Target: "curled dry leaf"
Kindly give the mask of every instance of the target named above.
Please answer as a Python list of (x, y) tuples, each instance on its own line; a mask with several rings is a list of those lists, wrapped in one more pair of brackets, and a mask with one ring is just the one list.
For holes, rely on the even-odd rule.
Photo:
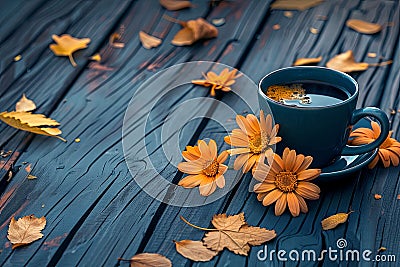
[(134, 256), (129, 260), (124, 259), (120, 258), (117, 260), (125, 261), (129, 261), (131, 267), (171, 267), (172, 265), (171, 261), (169, 259), (162, 255), (154, 253), (142, 253)]
[(293, 64), (293, 66), (297, 66), (313, 64), (318, 63), (323, 59), (321, 55), (320, 57), (314, 58), (300, 58), (296, 59), (296, 60)]
[(379, 24), (367, 22), (362, 20), (354, 19), (348, 19), (346, 23), (347, 27), (348, 27), (360, 33), (369, 34), (374, 34), (379, 32), (382, 30), (382, 26)]
[(182, 0), (161, 0), (159, 1), (162, 6), (168, 10), (173, 11), (179, 10), (192, 7), (193, 6), (191, 2), (190, 1)]
[(296, 10), (303, 11), (310, 8), (314, 7), (322, 3), (324, 1), (322, 0), (275, 0), (271, 5), (271, 9), (286, 10)]
[(61, 35), (63, 36), (52, 35), (53, 40), (58, 44), (50, 44), (50, 48), (56, 56), (68, 56), (71, 63), (74, 67), (77, 66), (77, 65), (72, 55), (75, 51), (83, 49), (87, 47), (91, 40), (90, 38), (83, 38), (81, 39), (75, 38), (68, 34)]
[(225, 214), (219, 214), (214, 216), (211, 222), (216, 229), (212, 229), (202, 228), (194, 225), (185, 220), (182, 216), (181, 219), (191, 226), (198, 229), (208, 231), (203, 239), (204, 245), (211, 250), (219, 252), (226, 248), (236, 254), (247, 256), (251, 246), (260, 245), (276, 237), (276, 234), (274, 230), (268, 230), (264, 228), (248, 226), (244, 218), (244, 212), (237, 215), (228, 216)]
[(328, 230), (336, 228), (338, 225), (346, 222), (348, 218), (348, 215), (354, 211), (351, 211), (347, 213), (339, 213), (328, 217), (321, 221), (323, 231), (324, 230)]
[(10, 222), (7, 237), (9, 241), (13, 244), (12, 249), (29, 244), (43, 237), (41, 230), (43, 230), (46, 224), (46, 220), (45, 217), (38, 218), (33, 215), (25, 216), (17, 220), (13, 217)]
[(142, 31), (140, 31), (139, 34), (139, 38), (141, 42), (143, 47), (147, 49), (149, 49), (157, 47), (162, 43), (162, 40), (156, 37), (150, 35)]
[(110, 36), (109, 41), (109, 43), (112, 47), (117, 48), (122, 48), (126, 45), (125, 44), (121, 42), (118, 42), (116, 41), (121, 39), (121, 35), (118, 33), (114, 33)]
[(337, 55), (328, 61), (326, 64), (327, 67), (330, 68), (344, 72), (364, 71), (364, 70), (368, 69), (369, 65), (368, 63), (362, 62), (355, 62), (354, 56), (352, 51), (350, 50), (349, 50), (344, 53)]
[(212, 258), (218, 254), (218, 252), (209, 249), (205, 246), (204, 245), (202, 241), (183, 240), (181, 241), (174, 241), (175, 243), (177, 252), (181, 254), (184, 257), (194, 261), (201, 261), (203, 262), (211, 260)]
[(195, 20), (190, 20), (186, 22), (184, 21), (173, 21), (179, 23), (183, 28), (176, 34), (171, 42), (173, 45), (180, 46), (190, 45), (201, 39), (206, 39), (213, 38), (218, 36), (218, 29), (214, 26), (202, 18), (199, 18)]
[(43, 135), (55, 137), (65, 142), (67, 141), (59, 136), (63, 132), (57, 128), (53, 128), (50, 126), (56, 126), (60, 125), (58, 122), (52, 119), (48, 118), (41, 114), (33, 114), (29, 112), (17, 112), (11, 111), (13, 112), (4, 112), (0, 113), (0, 120), (9, 125), (17, 129)]
[(20, 100), (16, 103), (16, 107), (15, 107), (17, 112), (26, 112), (31, 111), (36, 109), (36, 106), (34, 102), (26, 97), (25, 94), (23, 94)]

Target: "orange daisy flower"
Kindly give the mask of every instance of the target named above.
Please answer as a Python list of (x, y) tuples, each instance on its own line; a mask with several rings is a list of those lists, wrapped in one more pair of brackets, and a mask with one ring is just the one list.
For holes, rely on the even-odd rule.
[(228, 168), (224, 163), (228, 157), (228, 153), (224, 150), (219, 156), (217, 153), (217, 146), (214, 140), (210, 140), (208, 144), (204, 140), (199, 140), (197, 146), (187, 146), (185, 151), (181, 153), (186, 162), (182, 162), (178, 164), (178, 168), (181, 172), (189, 174), (179, 182), (179, 185), (188, 188), (193, 188), (199, 185), (199, 191), (202, 196), (208, 196), (216, 190), (216, 187), (223, 188), (225, 184), (224, 174)]
[(272, 146), (282, 140), (277, 135), (279, 128), (279, 124), (277, 124), (272, 127), (272, 118), (270, 114), (265, 117), (262, 109), (260, 112), (260, 122), (254, 114), (249, 114), (245, 117), (237, 114), (236, 119), (237, 123), (241, 129), (234, 129), (230, 135), (224, 138), (225, 142), (232, 146), (239, 147), (228, 150), (229, 155), (239, 155), (234, 162), (234, 169), (238, 170), (243, 167), (242, 171), (245, 173), (255, 166), (258, 161), (259, 161), (260, 155), (264, 154), (268, 159), (272, 159), (273, 155)]
[(265, 207), (275, 202), (275, 213), (278, 217), (285, 211), (287, 206), (293, 216), (298, 216), (301, 212), (306, 213), (308, 208), (304, 199), (308, 199), (315, 200), (319, 198), (320, 188), (316, 185), (310, 182), (321, 174), (321, 169), (307, 169), (314, 159), (310, 156), (305, 156), (301, 154), (296, 155), (296, 151), (285, 148), (282, 159), (279, 155), (275, 154), (272, 162), (269, 166), (265, 164), (262, 157), (257, 167), (252, 174), (256, 180), (262, 182), (254, 185), (254, 192), (258, 194), (257, 199), (262, 202)]
[[(390, 131), (386, 139), (379, 147), (378, 155), (374, 158), (368, 166), (371, 169), (375, 167), (380, 158), (385, 168), (389, 167), (391, 163), (395, 166), (398, 166), (400, 162), (400, 143), (395, 139), (391, 137), (393, 131)], [(348, 141), (350, 145), (362, 145), (370, 143), (377, 139), (379, 137), (381, 130), (379, 125), (377, 122), (371, 121), (371, 125), (372, 129), (366, 128), (359, 128), (351, 132), (349, 136), (354, 138)]]
[(231, 90), (230, 86), (234, 84), (235, 83), (235, 79), (241, 76), (241, 74), (236, 75), (237, 71), (236, 69), (235, 69), (231, 71), (230, 72), (228, 68), (226, 68), (218, 75), (211, 71), (206, 74), (208, 75), (202, 74), (205, 79), (206, 80), (192, 80), (192, 83), (199, 85), (205, 86), (206, 87), (210, 87), (211, 85), (211, 93), (210, 91), (211, 96), (215, 96), (215, 90), (218, 89), (223, 90), (221, 91), (227, 92)]

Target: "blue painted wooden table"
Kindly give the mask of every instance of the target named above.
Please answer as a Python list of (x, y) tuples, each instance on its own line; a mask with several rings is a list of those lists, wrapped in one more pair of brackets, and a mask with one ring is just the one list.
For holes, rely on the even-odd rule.
[[(201, 60), (220, 62), (238, 68), (257, 83), (268, 72), (291, 65), (296, 58), (323, 56), (322, 67), (328, 59), (341, 52), (353, 50), (357, 61), (374, 62), (385, 59), (393, 59), (393, 64), (352, 74), (361, 86), (358, 107), (369, 106), (381, 107), (389, 116), (395, 137), (400, 138), (399, 121), (400, 48), (399, 30), (400, 4), (394, 0), (330, 0), (303, 12), (294, 11), (291, 18), (285, 17), (282, 11), (270, 10), (270, 0), (193, 1), (196, 7), (180, 11), (167, 11), (155, 1), (64, 0), (0, 0), (0, 108), (11, 111), (23, 92), (37, 103), (38, 112), (58, 120), (68, 144), (54, 138), (34, 135), (0, 124), (0, 149), (13, 152), (0, 160), (0, 238), (0, 266), (128, 266), (128, 262), (118, 262), (118, 257), (129, 258), (140, 252), (158, 252), (172, 260), (174, 266), (340, 266), (399, 266), (394, 262), (356, 262), (325, 259), (320, 262), (283, 262), (276, 259), (261, 261), (256, 255), (264, 246), (253, 247), (248, 258), (224, 251), (208, 263), (194, 263), (184, 258), (175, 251), (173, 240), (202, 238), (204, 233), (185, 225), (178, 217), (182, 216), (194, 224), (206, 227), (215, 213), (235, 214), (244, 211), (249, 224), (276, 230), (277, 238), (267, 244), (270, 250), (322, 250), (337, 247), (337, 239), (346, 239), (348, 249), (371, 250), (374, 255), (396, 255), (400, 262), (400, 233), (398, 225), (400, 209), (399, 167), (364, 169), (335, 182), (320, 184), (322, 191), (320, 200), (309, 202), (309, 212), (294, 218), (288, 213), (276, 218), (273, 207), (264, 207), (248, 189), (251, 178), (249, 173), (225, 196), (207, 205), (194, 208), (167, 205), (151, 197), (138, 186), (125, 161), (121, 135), (125, 111), (131, 98), (142, 83), (158, 71), (182, 62)], [(157, 156), (162, 150), (162, 141), (156, 137), (158, 128), (171, 110), (184, 100), (207, 96), (207, 90), (194, 90), (189, 86), (167, 96), (152, 114), (153, 119), (146, 130), (148, 149), (162, 175), (176, 184), (182, 176), (166, 157)], [(181, 26), (162, 18), (164, 14), (184, 21), (200, 17), (210, 20), (224, 17), (226, 23), (219, 27), (219, 38), (200, 42), (190, 47), (175, 47), (169, 43)], [(28, 246), (13, 251), (6, 237), (10, 218), (32, 214), (48, 218), (44, 237)], [(49, 50), (51, 34), (65, 34), (92, 38), (89, 47), (74, 54), (78, 67), (72, 67), (67, 58), (57, 57)], [(212, 137), (221, 145), (225, 133), (209, 120), (197, 120), (183, 131), (180, 142), (193, 145), (197, 139)], [(360, 34), (346, 27), (345, 23), (348, 18), (357, 18), (385, 25), (381, 33), (373, 35)], [(328, 215), (354, 210), (347, 223), (331, 231), (322, 231), (320, 221)], [(137, 35), (140, 30), (162, 38), (163, 45), (148, 51), (141, 46)], [(248, 110), (229, 93), (218, 98), (244, 115)], [(109, 37), (115, 32), (120, 33), (125, 47), (120, 49), (109, 46)], [(211, 114), (218, 111), (218, 105), (194, 107), (193, 112), (206, 109)], [(87, 59), (96, 52), (102, 55), (101, 66)], [(27, 180), (26, 164), (31, 164), (32, 173), (37, 179)], [(141, 95), (144, 104), (158, 91)], [(367, 57), (370, 52), (377, 53), (376, 59)], [(138, 169), (147, 167), (139, 164), (143, 159), (137, 158)], [(13, 61), (16, 55), (22, 55), (21, 61)], [(375, 200), (374, 194), (381, 194), (383, 199)], [(310, 33), (310, 28), (319, 29), (317, 34)], [(277, 24), (281, 25), (278, 31), (272, 27)], [(376, 252), (381, 247), (386, 247), (386, 251)]]

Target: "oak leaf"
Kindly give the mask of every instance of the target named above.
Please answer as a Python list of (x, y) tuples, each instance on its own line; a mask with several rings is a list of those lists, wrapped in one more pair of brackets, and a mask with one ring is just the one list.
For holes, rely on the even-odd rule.
[(218, 252), (209, 249), (205, 246), (204, 245), (202, 241), (182, 240), (180, 241), (174, 241), (175, 243), (176, 249), (178, 253), (179, 253), (186, 258), (187, 258), (194, 261), (201, 261), (203, 262), (211, 260), (212, 258), (218, 254)]
[(134, 256), (129, 260), (124, 259), (120, 258), (117, 260), (128, 261), (129, 261), (131, 267), (171, 267), (172, 265), (171, 261), (169, 259), (162, 255), (154, 253), (141, 253)]
[(20, 100), (16, 103), (16, 107), (15, 107), (17, 112), (26, 112), (31, 111), (36, 109), (36, 106), (34, 102), (26, 97), (25, 94), (23, 94)]
[(72, 55), (75, 51), (87, 48), (91, 40), (90, 38), (83, 38), (81, 39), (75, 38), (68, 34), (61, 35), (63, 36), (52, 35), (53, 40), (58, 44), (50, 44), (50, 48), (56, 56), (68, 56), (71, 63), (74, 67), (77, 66), (77, 65)]
[(180, 46), (190, 45), (201, 39), (206, 39), (213, 38), (218, 36), (218, 29), (214, 26), (202, 18), (195, 19), (197, 20), (182, 21), (171, 19), (168, 20), (179, 23), (183, 28), (176, 34), (171, 42), (173, 45)]
[(67, 141), (59, 136), (63, 132), (59, 129), (50, 127), (51, 126), (56, 126), (60, 125), (58, 122), (50, 118), (48, 118), (41, 114), (33, 114), (29, 112), (19, 112), (14, 111), (10, 112), (4, 112), (0, 113), (0, 120), (12, 127), (22, 130), (38, 134), (55, 137), (65, 142)]
[(350, 50), (349, 50), (344, 53), (335, 56), (329, 60), (326, 64), (327, 68), (331, 68), (339, 71), (346, 72), (364, 71), (369, 68), (367, 67), (378, 66), (376, 67), (388, 65), (392, 63), (392, 60), (390, 60), (378, 63), (355, 62), (354, 56), (352, 51)]
[(192, 7), (193, 6), (191, 2), (190, 1), (182, 0), (161, 0), (159, 1), (162, 6), (168, 10), (173, 11), (179, 10)]
[(157, 47), (162, 43), (162, 40), (156, 37), (150, 35), (142, 31), (140, 31), (139, 34), (139, 38), (141, 42), (143, 47), (147, 49), (149, 49)]
[(379, 24), (367, 22), (362, 20), (354, 19), (348, 19), (346, 23), (347, 27), (348, 27), (360, 33), (369, 34), (374, 34), (379, 32), (382, 30), (382, 26)]
[(33, 215), (25, 216), (17, 220), (13, 217), (10, 222), (8, 232), (7, 238), (9, 239), (12, 244), (12, 249), (22, 246), (27, 245), (43, 237), (41, 230), (43, 230), (46, 224), (46, 218), (44, 217), (38, 218)]
[(354, 211), (351, 211), (347, 213), (339, 213), (328, 217), (321, 221), (322, 229), (324, 230), (328, 230), (336, 228), (338, 225), (346, 222), (348, 218), (348, 215)]
[(293, 66), (297, 66), (313, 64), (318, 63), (322, 60), (322, 56), (315, 58), (300, 58), (296, 59), (296, 60), (293, 64)]
[(296, 10), (303, 11), (307, 9), (311, 8), (320, 4), (324, 1), (322, 0), (276, 0), (270, 5), (271, 9), (288, 10)]

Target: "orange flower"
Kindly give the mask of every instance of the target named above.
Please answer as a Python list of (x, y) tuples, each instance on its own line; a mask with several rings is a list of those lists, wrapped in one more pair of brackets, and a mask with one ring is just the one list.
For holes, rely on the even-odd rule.
[(205, 86), (206, 87), (210, 87), (211, 85), (211, 93), (210, 91), (211, 96), (215, 96), (215, 91), (216, 89), (220, 89), (225, 92), (227, 92), (231, 90), (230, 86), (234, 84), (235, 83), (235, 79), (241, 76), (241, 74), (236, 75), (237, 71), (236, 69), (235, 69), (231, 71), (230, 72), (228, 68), (226, 68), (218, 75), (211, 71), (206, 74), (208, 75), (203, 74), (205, 80), (192, 80), (192, 83), (199, 85)]
[(322, 170), (318, 169), (307, 169), (314, 159), (310, 156), (305, 156), (301, 154), (296, 155), (296, 151), (285, 148), (282, 159), (279, 155), (275, 154), (272, 162), (269, 166), (265, 164), (262, 156), (257, 167), (253, 173), (254, 178), (262, 183), (254, 185), (254, 191), (258, 194), (257, 199), (262, 202), (265, 207), (275, 202), (275, 214), (278, 216), (282, 214), (288, 205), (290, 211), (293, 216), (298, 216), (300, 212), (306, 213), (308, 209), (304, 199), (308, 199), (315, 200), (319, 198), (320, 188), (316, 185), (309, 182), (319, 176)]
[(214, 192), (217, 186), (222, 189), (225, 185), (225, 180), (223, 175), (229, 167), (223, 164), (228, 157), (228, 153), (224, 150), (218, 157), (217, 152), (217, 146), (214, 140), (210, 140), (209, 144), (202, 140), (198, 140), (198, 146), (187, 146), (185, 151), (181, 153), (186, 162), (182, 162), (178, 164), (178, 168), (180, 171), (189, 175), (182, 179), (178, 184), (186, 188), (193, 188), (199, 185), (200, 194), (203, 196), (208, 196)]
[[(378, 154), (371, 162), (368, 166), (371, 169), (375, 167), (378, 162), (380, 158), (385, 168), (389, 167), (391, 163), (395, 166), (398, 166), (400, 162), (400, 143), (395, 139), (391, 137), (393, 131), (390, 131), (385, 141), (380, 145), (379, 149)], [(351, 132), (350, 137), (355, 137), (349, 141), (349, 144), (354, 145), (362, 145), (367, 144), (372, 142), (378, 138), (381, 132), (379, 124), (377, 122), (371, 121), (372, 130), (368, 128), (359, 128)]]
[(273, 154), (271, 146), (281, 141), (281, 137), (276, 136), (279, 129), (279, 123), (272, 127), (272, 118), (270, 114), (265, 117), (262, 109), (260, 112), (260, 122), (254, 114), (250, 114), (245, 117), (237, 114), (236, 119), (237, 123), (241, 129), (234, 129), (230, 135), (224, 138), (225, 142), (232, 146), (239, 147), (228, 150), (229, 155), (239, 155), (234, 162), (234, 169), (238, 170), (243, 167), (242, 171), (245, 173), (254, 167), (263, 153), (268, 159), (272, 159)]

